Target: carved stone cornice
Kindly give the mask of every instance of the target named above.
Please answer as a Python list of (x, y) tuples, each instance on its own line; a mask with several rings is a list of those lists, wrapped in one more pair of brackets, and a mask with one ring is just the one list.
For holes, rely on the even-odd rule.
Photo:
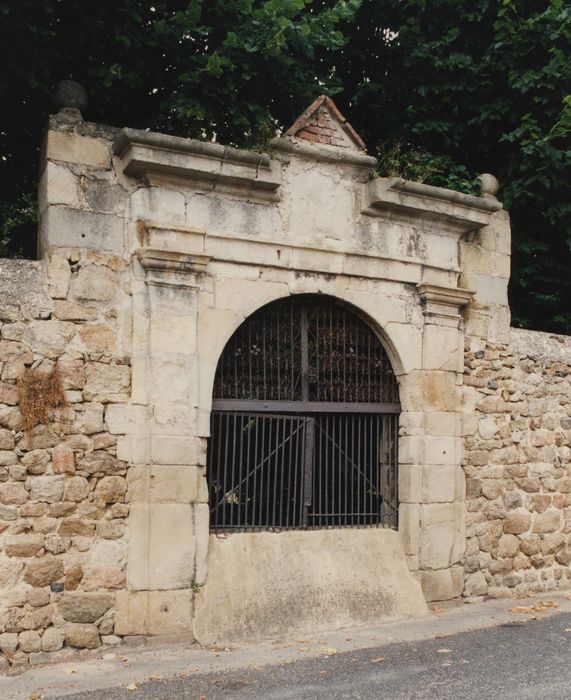
[(212, 143), (157, 133), (124, 128), (113, 142), (113, 152), (121, 160), (123, 171), (128, 176), (146, 179), (149, 183), (166, 178), (191, 183), (195, 186), (209, 190), (227, 190), (240, 196), (267, 201), (277, 201), (279, 197), (278, 191), (281, 184), (281, 164), (271, 159), (268, 154), (253, 152)]
[(474, 196), (455, 191), (393, 177), (373, 179), (366, 184), (364, 215), (381, 217), (389, 217), (393, 220), (403, 219), (409, 221), (417, 219), (424, 222), (434, 222), (445, 230), (460, 236), (468, 234), (489, 224), (492, 215), (503, 208), (502, 203), (493, 198)]
[(160, 286), (194, 288), (199, 287), (199, 276), (206, 271), (210, 256), (204, 255), (183, 253), (175, 251), (160, 250), (147, 247), (141, 247), (136, 252), (136, 257), (145, 271), (145, 279), (148, 284)]
[(420, 297), (425, 317), (438, 317), (459, 320), (461, 317), (461, 310), (469, 304), (475, 293), (474, 291), (461, 288), (444, 287), (427, 283), (421, 283), (416, 287)]

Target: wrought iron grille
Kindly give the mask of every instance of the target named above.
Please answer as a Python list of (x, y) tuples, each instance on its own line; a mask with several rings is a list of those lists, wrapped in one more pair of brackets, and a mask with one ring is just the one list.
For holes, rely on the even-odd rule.
[(211, 527), (216, 530), (271, 529), (375, 526), (397, 527), (398, 501), (397, 494), (398, 388), (388, 357), (378, 338), (363, 321), (344, 308), (322, 297), (296, 297), (266, 306), (243, 323), (230, 340), (220, 360), (216, 373), (208, 463)]
[(262, 308), (245, 321), (232, 336), (220, 360), (215, 379), (214, 394), (215, 399), (295, 401), (306, 400), (316, 402), (398, 404), (398, 388), (388, 356), (372, 329), (353, 313), (327, 299), (301, 296), (279, 301)]

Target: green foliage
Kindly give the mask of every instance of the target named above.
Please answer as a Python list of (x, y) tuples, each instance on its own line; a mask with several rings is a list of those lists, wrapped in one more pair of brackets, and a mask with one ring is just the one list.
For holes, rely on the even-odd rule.
[(401, 177), (406, 179), (456, 190), (477, 196), (480, 192), (480, 187), (477, 175), (469, 172), (466, 167), (456, 163), (449, 157), (435, 155), (420, 148), (397, 142), (389, 143), (385, 142), (380, 145), (376, 152), (377, 162), (376, 175), (383, 177)]
[[(382, 140), (408, 144), (411, 150), (450, 159), (449, 179), (441, 170), (436, 184), (464, 188), (457, 180), (472, 180), (470, 173), (492, 172), (502, 185), (499, 195), (512, 217), (513, 249), (513, 272), (510, 293), (514, 322), (536, 328), (571, 333), (571, 275), (571, 207), (569, 183), (571, 179), (571, 7), (563, 0), (436, 0), (381, 0), (363, 5), (352, 24), (344, 28), (348, 38), (341, 67), (348, 107), (354, 123), (370, 145)], [(466, 168), (460, 174), (453, 165)]]
[(0, 200), (0, 257), (23, 257), (28, 247), (18, 234), (22, 230), (35, 225), (37, 216), (37, 203), (35, 197), (35, 192), (28, 191), (19, 194), (16, 199), (12, 201)]
[(156, 130), (262, 149), (277, 127), (287, 127), (319, 93), (331, 93), (373, 152), (380, 152), (380, 171), (474, 193), (476, 173), (493, 172), (503, 184), (499, 195), (512, 215), (513, 245), (512, 311), (516, 322), (547, 330), (571, 332), (571, 203), (568, 191), (571, 180), (571, 10), (566, 0), (363, 0), (57, 0), (0, 0), (0, 219), (3, 250), (24, 251), (23, 236), (33, 230), (30, 202), (23, 193), (36, 191), (38, 150), (54, 84), (69, 77), (83, 83), (90, 95), (89, 120)]

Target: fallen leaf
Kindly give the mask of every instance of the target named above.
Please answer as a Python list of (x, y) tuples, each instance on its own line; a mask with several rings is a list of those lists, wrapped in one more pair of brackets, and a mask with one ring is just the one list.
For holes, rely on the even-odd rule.
[(517, 606), (510, 608), (507, 609), (508, 612), (519, 613), (530, 613), (534, 611), (534, 607), (532, 606), (523, 606), (519, 605), (521, 606)]
[(452, 653), (452, 650), (448, 648), (441, 648), (436, 651), (436, 653)]
[(136, 690), (138, 686), (134, 683), (131, 683), (125, 686), (125, 688), (129, 690)]
[(549, 600), (541, 600), (529, 606), (525, 606), (521, 605), (506, 609), (508, 612), (521, 613), (540, 613), (548, 609), (555, 609), (560, 607), (559, 603)]
[(377, 657), (379, 658), (371, 659), (371, 663), (381, 663), (385, 661), (385, 657)]

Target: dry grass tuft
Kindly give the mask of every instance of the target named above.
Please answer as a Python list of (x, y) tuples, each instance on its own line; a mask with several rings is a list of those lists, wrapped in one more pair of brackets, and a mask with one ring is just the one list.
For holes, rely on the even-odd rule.
[(25, 429), (29, 430), (40, 424), (46, 424), (52, 420), (55, 409), (67, 405), (61, 375), (57, 364), (50, 372), (36, 368), (26, 368), (18, 380), (19, 407), (23, 420)]

